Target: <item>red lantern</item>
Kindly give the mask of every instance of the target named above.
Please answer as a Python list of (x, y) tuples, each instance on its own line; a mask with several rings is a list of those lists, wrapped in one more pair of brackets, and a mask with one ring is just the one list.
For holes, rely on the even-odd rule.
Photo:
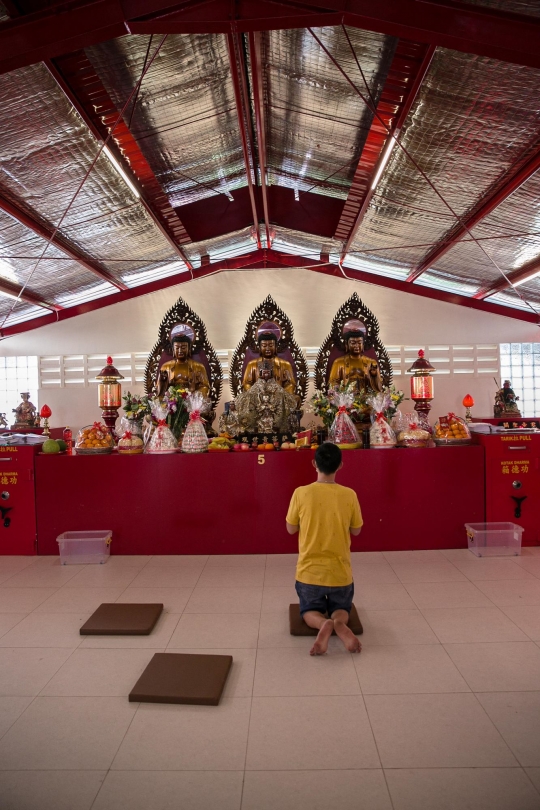
[(473, 397), (468, 393), (463, 399), (462, 404), (466, 409), (466, 413), (465, 417), (466, 421), (472, 421), (472, 417), (471, 410), (475, 403)]
[(95, 378), (99, 381), (98, 390), (98, 396), (99, 406), (102, 410), (103, 420), (108, 427), (116, 442), (117, 440), (114, 430), (115, 423), (118, 417), (118, 409), (122, 404), (120, 379), (125, 379), (114, 366), (112, 356), (107, 356), (107, 364)]
[(419, 350), (417, 359), (407, 371), (413, 374), (411, 378), (411, 397), (415, 404), (415, 410), (427, 420), (429, 412), (431, 408), (430, 402), (434, 396), (434, 392), (433, 379), (430, 373), (436, 370), (426, 358), (423, 350)]
[(51, 409), (48, 405), (44, 404), (40, 411), (40, 417), (44, 419), (43, 434), (49, 437), (50, 433), (48, 420), (52, 413)]

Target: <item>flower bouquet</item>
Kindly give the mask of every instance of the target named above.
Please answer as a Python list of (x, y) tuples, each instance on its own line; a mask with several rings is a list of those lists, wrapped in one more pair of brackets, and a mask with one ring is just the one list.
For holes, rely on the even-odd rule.
[(346, 383), (342, 382), (339, 386), (330, 388), (326, 394), (317, 390), (311, 400), (311, 411), (322, 419), (324, 425), (329, 430), (334, 422), (340, 406), (338, 402), (339, 397), (344, 394), (351, 398), (351, 405), (346, 407), (349, 417), (356, 422), (360, 422), (368, 418), (370, 410), (367, 404), (367, 395), (365, 391), (359, 391), (354, 383)]
[(338, 392), (334, 394), (333, 401), (337, 408), (335, 417), (329, 431), (329, 440), (342, 447), (351, 448), (360, 447), (360, 440), (358, 432), (349, 414), (351, 409), (354, 404), (354, 391), (347, 392)]
[(186, 403), (190, 394), (188, 390), (180, 387), (170, 386), (165, 393), (162, 400), (167, 412), (166, 420), (168, 426), (177, 440), (179, 441), (188, 423), (189, 417), (189, 412)]
[(201, 392), (195, 392), (188, 395), (186, 399), (186, 406), (189, 413), (189, 421), (184, 433), (182, 441), (182, 452), (189, 453), (200, 453), (208, 451), (208, 438), (203, 423), (202, 414), (208, 410), (208, 400), (206, 400)]

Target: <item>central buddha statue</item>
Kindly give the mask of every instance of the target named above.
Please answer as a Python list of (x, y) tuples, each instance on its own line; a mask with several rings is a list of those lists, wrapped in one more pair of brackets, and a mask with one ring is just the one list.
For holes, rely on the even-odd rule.
[(355, 383), (358, 389), (365, 389), (369, 392), (378, 393), (382, 391), (383, 384), (377, 360), (367, 357), (364, 353), (364, 333), (359, 330), (346, 331), (343, 336), (346, 352), (342, 357), (338, 357), (332, 364), (329, 380), (329, 387), (336, 387), (343, 383)]
[(191, 358), (192, 341), (186, 334), (178, 334), (172, 338), (173, 354), (173, 359), (163, 364), (158, 372), (157, 387), (158, 396), (161, 398), (170, 386), (185, 388), (191, 392), (200, 391), (204, 397), (208, 397), (210, 386), (205, 366)]
[(267, 434), (292, 432), (297, 429), (297, 397), (288, 391), (274, 379), (271, 359), (262, 361), (258, 379), (250, 388), (241, 392), (230, 405), (229, 414), (223, 416), (221, 420), (221, 428), (236, 436), (246, 434)]
[(248, 391), (261, 377), (261, 372), (263, 365), (270, 364), (272, 372), (272, 378), (276, 382), (289, 394), (296, 395), (296, 383), (292, 365), (288, 361), (277, 356), (277, 340), (276, 335), (271, 332), (263, 332), (258, 336), (259, 358), (249, 361), (247, 364), (243, 378), (242, 387), (244, 391)]

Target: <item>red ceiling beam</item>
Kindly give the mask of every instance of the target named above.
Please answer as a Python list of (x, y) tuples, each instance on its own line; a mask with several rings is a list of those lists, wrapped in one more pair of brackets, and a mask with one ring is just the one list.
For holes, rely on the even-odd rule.
[(315, 0), (304, 3), (262, 0), (237, 0), (232, 8), (229, 0), (175, 3), (165, 0), (95, 0), (84, 3), (68, 3), (0, 24), (0, 73), (77, 50), (128, 33), (228, 33), (233, 18), (238, 31), (344, 24), (415, 41), (538, 68), (540, 64), (540, 20), (490, 8), (447, 1), (443, 3), (414, 0)]
[[(433, 300), (464, 306), (471, 309), (536, 324), (540, 324), (540, 317), (529, 311), (523, 311), (451, 293), (361, 271), (346, 268), (346, 274), (337, 266), (302, 257), (289, 255), (272, 249), (258, 249), (246, 255), (206, 265), (193, 271), (193, 281), (221, 272), (235, 270), (247, 271), (264, 267), (278, 267), (305, 268), (341, 279), (346, 279), (383, 287)], [(82, 304), (64, 309), (60, 312), (34, 319), (0, 330), (0, 337), (5, 338), (71, 318), (164, 289), (191, 281), (191, 274), (184, 272), (143, 285)]]
[(253, 221), (258, 247), (261, 248), (259, 221), (252, 175), (253, 148), (250, 155), (249, 139), (251, 140), (248, 99), (243, 99), (243, 95), (247, 94), (247, 87), (245, 83), (245, 73), (243, 63), (243, 55), (241, 51), (241, 44), (236, 33), (227, 33), (230, 67), (234, 91), (238, 122), (241, 139), (246, 178), (250, 199)]
[(431, 46), (427, 47), (401, 40), (398, 45), (374, 116), (337, 229), (334, 237), (343, 240), (342, 261), (348, 252), (365, 215), (375, 190), (373, 182), (386, 149), (390, 146), (390, 138), (394, 139), (398, 138), (402, 127), (416, 99), (419, 90), (433, 58), (435, 47)]
[(108, 143), (108, 147), (129, 176), (130, 172), (136, 177), (142, 205), (163, 235), (188, 268), (192, 270), (192, 265), (181, 245), (192, 241), (176, 211), (172, 206), (133, 136), (123, 120), (117, 123), (119, 112), (83, 50), (55, 60), (47, 60), (45, 64), (65, 96), (83, 119), (98, 142), (103, 143), (114, 126), (114, 132)]
[(271, 236), (268, 197), (267, 190), (267, 160), (265, 115), (263, 91), (263, 76), (261, 50), (261, 32), (249, 33), (251, 71), (253, 83), (253, 95), (256, 124), (262, 199), (267, 246), (271, 247), (272, 240)]
[(14, 297), (19, 299), (20, 301), (56, 312), (60, 312), (63, 308), (59, 305), (46, 301), (37, 293), (28, 288), (24, 288), (5, 279), (1, 277), (0, 284), (0, 293), (3, 293), (9, 297)]
[(530, 278), (535, 276), (536, 272), (540, 272), (540, 256), (516, 270), (507, 273), (508, 281), (503, 277), (498, 281), (479, 290), (474, 296), (475, 299), (482, 300), (494, 294), (505, 290), (518, 283), (523, 283)]
[(89, 259), (81, 253), (62, 236), (55, 234), (53, 229), (41, 223), (31, 215), (12, 202), (0, 195), (0, 209), (20, 223), (54, 246), (93, 274), (110, 283), (120, 290), (127, 289), (126, 285), (116, 280), (108, 271), (93, 260)]
[(490, 214), (537, 172), (540, 167), (540, 148), (538, 148), (534, 155), (518, 170), (513, 169), (503, 186), (493, 193), (485, 196), (479, 203), (475, 211), (470, 215), (466, 217), (452, 230), (450, 234), (431, 250), (426, 257), (407, 278), (407, 282), (412, 282), (430, 268), (472, 229)]

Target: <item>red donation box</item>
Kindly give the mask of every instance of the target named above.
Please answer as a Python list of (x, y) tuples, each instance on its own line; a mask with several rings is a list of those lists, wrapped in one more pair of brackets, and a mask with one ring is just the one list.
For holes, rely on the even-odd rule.
[(36, 520), (34, 478), (34, 455), (40, 448), (33, 446), (0, 446), (0, 555), (36, 555)]
[(486, 459), (486, 522), (511, 521), (524, 528), (523, 545), (537, 545), (540, 540), (540, 434), (519, 433), (512, 435), (476, 435), (477, 441), (485, 447)]

